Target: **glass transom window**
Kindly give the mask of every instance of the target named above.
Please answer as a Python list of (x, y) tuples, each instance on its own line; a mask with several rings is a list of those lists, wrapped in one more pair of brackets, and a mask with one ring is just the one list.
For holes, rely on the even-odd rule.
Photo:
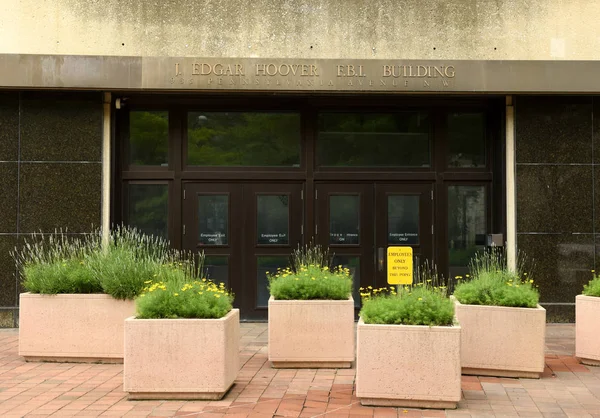
[(429, 167), (431, 158), (430, 153), (430, 119), (428, 114), (423, 112), (403, 112), (399, 113), (320, 113), (318, 119), (317, 156), (317, 165), (329, 167)]
[(188, 113), (187, 124), (187, 164), (191, 166), (263, 166), (300, 167), (301, 121), (300, 115), (296, 113), (219, 112), (205, 112), (196, 111)]

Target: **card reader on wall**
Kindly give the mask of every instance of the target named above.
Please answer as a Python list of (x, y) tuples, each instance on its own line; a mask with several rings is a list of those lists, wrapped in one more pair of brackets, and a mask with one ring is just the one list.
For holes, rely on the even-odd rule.
[(503, 234), (488, 234), (487, 236), (487, 240), (486, 245), (489, 247), (503, 247), (504, 243)]

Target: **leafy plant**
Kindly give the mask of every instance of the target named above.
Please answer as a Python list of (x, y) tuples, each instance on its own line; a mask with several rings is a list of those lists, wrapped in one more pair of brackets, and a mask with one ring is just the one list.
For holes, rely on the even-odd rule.
[(294, 251), (291, 256), (290, 267), (286, 268), (268, 276), (270, 293), (277, 300), (309, 300), (313, 299), (336, 300), (348, 299), (352, 291), (352, 280), (349, 269), (339, 266), (334, 268), (330, 266), (331, 259), (328, 250), (324, 249), (319, 245), (315, 245), (311, 243)]
[(483, 253), (478, 253), (472, 260), (470, 264), (471, 275), (463, 280), (462, 276), (457, 276), (458, 283), (453, 294), (459, 302), (464, 304), (535, 308), (539, 301), (539, 292), (534, 286), (534, 280), (524, 271), (525, 257), (519, 254), (516, 271), (512, 271), (508, 269), (505, 256), (500, 249), (492, 249)]
[(100, 248), (101, 243), (98, 234), (92, 234), (79, 237), (68, 236), (64, 231), (57, 231), (52, 234), (45, 234), (37, 233), (25, 239), (22, 247), (18, 250), (13, 251), (12, 255), (20, 270), (23, 280), (22, 285), (28, 291), (34, 293), (52, 294), (65, 293), (102, 293), (102, 284), (89, 268), (87, 261), (90, 254)]
[(447, 290), (445, 286), (440, 284), (441, 280), (438, 276), (435, 268), (431, 269), (426, 265), (415, 269), (416, 284), (403, 286), (376, 289), (368, 288), (361, 288), (361, 293), (363, 306), (360, 312), (360, 316), (366, 324), (424, 325), (429, 326), (452, 326), (454, 317), (454, 304), (446, 295)]
[[(590, 280), (588, 284), (584, 286), (583, 292), (582, 293), (587, 296), (589, 296), (600, 297), (600, 275), (596, 275), (594, 274), (594, 276), (592, 280)], [(594, 269), (593, 271), (592, 269), (592, 273), (595, 273)]]
[(143, 292), (136, 300), (137, 318), (144, 319), (175, 318), (197, 318), (202, 319), (221, 318), (231, 311), (234, 297), (232, 293), (227, 290), (222, 282), (218, 285), (205, 279), (189, 282), (178, 268), (163, 268), (159, 273), (156, 281), (151, 280), (147, 282)]
[(200, 255), (197, 262), (192, 254), (170, 249), (167, 241), (162, 238), (144, 234), (134, 228), (118, 227), (111, 232), (107, 243), (103, 245), (101, 231), (74, 238), (61, 231), (50, 235), (34, 234), (31, 239), (27, 239), (21, 250), (12, 253), (22, 273), (24, 288), (29, 292), (46, 294), (69, 293), (106, 293), (117, 299), (132, 299), (141, 293), (147, 281), (154, 280), (164, 272), (165, 266), (178, 270), (180, 276), (190, 281), (197, 278), (197, 272), (202, 271), (204, 256)]
[(90, 268), (101, 283), (103, 291), (117, 299), (133, 299), (140, 294), (147, 281), (157, 277), (163, 265), (173, 261), (175, 252), (169, 248), (168, 242), (162, 238), (141, 233), (136, 228), (118, 227), (110, 233), (108, 244), (101, 250), (92, 252), (89, 257)]

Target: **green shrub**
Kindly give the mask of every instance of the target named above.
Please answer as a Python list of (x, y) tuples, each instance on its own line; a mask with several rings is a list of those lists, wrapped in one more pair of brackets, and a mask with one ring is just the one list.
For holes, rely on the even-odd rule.
[(192, 281), (187, 281), (182, 271), (176, 268), (164, 267), (159, 273), (156, 281), (148, 281), (143, 293), (136, 300), (137, 318), (144, 319), (175, 318), (196, 318), (200, 319), (223, 318), (232, 308), (233, 296), (222, 283), (218, 285), (205, 279)]
[(583, 294), (587, 296), (589, 296), (600, 297), (600, 276), (595, 276), (588, 284), (584, 286)]
[(100, 245), (99, 235), (93, 234), (77, 237), (69, 236), (61, 231), (51, 234), (35, 234), (25, 239), (21, 249), (11, 252), (20, 270), (24, 289), (33, 293), (51, 294), (66, 293), (102, 293), (102, 286), (98, 279), (89, 268), (87, 261), (90, 254), (98, 249)]
[(144, 234), (133, 228), (119, 227), (111, 232), (107, 245), (102, 249), (91, 253), (89, 257), (89, 266), (101, 284), (104, 293), (108, 294), (117, 299), (133, 299), (141, 293), (146, 281), (154, 279), (159, 273), (163, 265), (172, 263), (176, 256), (177, 252), (170, 249), (167, 241), (161, 238)]
[(270, 293), (276, 300), (312, 300), (316, 299), (329, 300), (341, 300), (348, 299), (352, 291), (352, 279), (348, 270), (341, 267), (333, 268), (329, 266), (330, 257), (327, 250), (323, 250), (321, 246), (311, 245), (299, 248), (292, 253), (290, 267), (282, 270), (278, 269), (277, 273), (268, 276)]
[(26, 290), (33, 293), (52, 294), (75, 293), (102, 293), (102, 287), (100, 283), (88, 266), (81, 260), (73, 258), (66, 260), (40, 264), (30, 264), (24, 265), (22, 269), (24, 277), (23, 286)]
[(199, 257), (199, 266), (191, 254), (170, 249), (167, 240), (141, 233), (134, 228), (118, 227), (111, 231), (108, 241), (103, 244), (100, 230), (74, 239), (61, 231), (49, 235), (37, 234), (26, 240), (21, 250), (12, 252), (22, 274), (24, 288), (29, 292), (46, 294), (67, 293), (106, 293), (117, 299), (133, 299), (142, 292), (146, 282), (164, 274), (164, 266), (175, 267), (186, 280), (193, 280), (197, 278), (197, 272), (202, 270), (203, 255)]
[(463, 304), (535, 308), (539, 301), (539, 293), (533, 284), (533, 279), (528, 277), (528, 273), (523, 272), (523, 256), (519, 260), (517, 269), (514, 273), (507, 268), (505, 256), (498, 250), (493, 249), (482, 254), (478, 254), (473, 258), (470, 266), (471, 276), (468, 280), (459, 282), (455, 287), (454, 295), (459, 302)]
[(424, 325), (429, 326), (452, 326), (454, 318), (454, 303), (446, 296), (446, 287), (439, 284), (437, 273), (426, 266), (415, 271), (416, 284), (409, 286), (400, 286), (396, 289), (392, 287), (379, 289), (361, 288), (362, 305), (360, 316), (366, 324)]
[(352, 287), (352, 280), (347, 269), (340, 269), (332, 271), (327, 267), (309, 266), (301, 267), (299, 271), (295, 273), (290, 269), (281, 270), (271, 277), (269, 289), (274, 298), (278, 300), (309, 300), (313, 299), (340, 300), (348, 299), (351, 293)]

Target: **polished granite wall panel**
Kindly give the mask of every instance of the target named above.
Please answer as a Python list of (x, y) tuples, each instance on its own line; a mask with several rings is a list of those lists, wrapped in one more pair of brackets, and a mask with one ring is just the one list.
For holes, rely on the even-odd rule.
[(21, 161), (101, 161), (103, 111), (101, 100), (91, 102), (64, 98), (60, 96), (55, 100), (53, 95), (48, 97), (22, 100), (21, 109)]
[(594, 149), (593, 147), (594, 152), (593, 163), (600, 165), (600, 97), (594, 97), (593, 104), (593, 114), (594, 118), (593, 123), (593, 137)]
[(569, 304), (547, 305), (542, 304), (542, 305), (546, 311), (546, 323), (575, 323), (575, 304)]
[(586, 96), (520, 96), (516, 102), (516, 163), (579, 163), (590, 164), (592, 160), (593, 143), (592, 139), (593, 105), (593, 98)]
[(579, 294), (592, 275), (591, 270), (598, 265), (600, 254), (598, 240), (593, 237), (600, 232), (600, 174), (598, 153), (600, 149), (600, 109), (597, 98), (589, 96), (570, 97), (566, 96), (531, 96), (516, 98), (515, 126), (516, 130), (517, 242), (518, 250), (534, 260), (533, 275), (540, 289), (541, 303), (547, 310), (548, 322), (574, 322), (574, 308), (575, 296)]
[(31, 232), (50, 232), (61, 229), (74, 233), (87, 232), (101, 224), (101, 157), (103, 121), (102, 96), (98, 93), (0, 92), (0, 309), (0, 327), (10, 327), (18, 325), (18, 294), (23, 290), (10, 251)]
[(11, 254), (17, 244), (17, 236), (16, 235), (0, 235), (0, 307), (13, 307), (18, 305), (17, 297), (16, 266)]
[[(600, 233), (600, 165), (594, 165), (593, 169), (594, 181), (594, 233)], [(600, 264), (600, 259), (597, 260), (598, 264)], [(600, 143), (600, 136), (597, 138)]]
[(588, 165), (517, 165), (517, 232), (570, 233), (593, 233), (594, 194), (593, 167)]
[(596, 249), (594, 234), (517, 234), (518, 249), (532, 262), (531, 275), (539, 287), (541, 302), (575, 303), (575, 295), (581, 294), (584, 285), (591, 279), (592, 275), (591, 271), (594, 267), (595, 253)]
[(100, 225), (101, 213), (101, 163), (22, 163), (20, 173), (20, 233), (30, 233), (40, 231), (50, 232), (59, 229), (67, 230), (72, 233), (87, 232)]
[(0, 162), (0, 233), (17, 233), (18, 211), (18, 162)]
[(18, 93), (6, 93), (0, 92), (0, 161), (18, 161), (19, 119), (19, 98)]

